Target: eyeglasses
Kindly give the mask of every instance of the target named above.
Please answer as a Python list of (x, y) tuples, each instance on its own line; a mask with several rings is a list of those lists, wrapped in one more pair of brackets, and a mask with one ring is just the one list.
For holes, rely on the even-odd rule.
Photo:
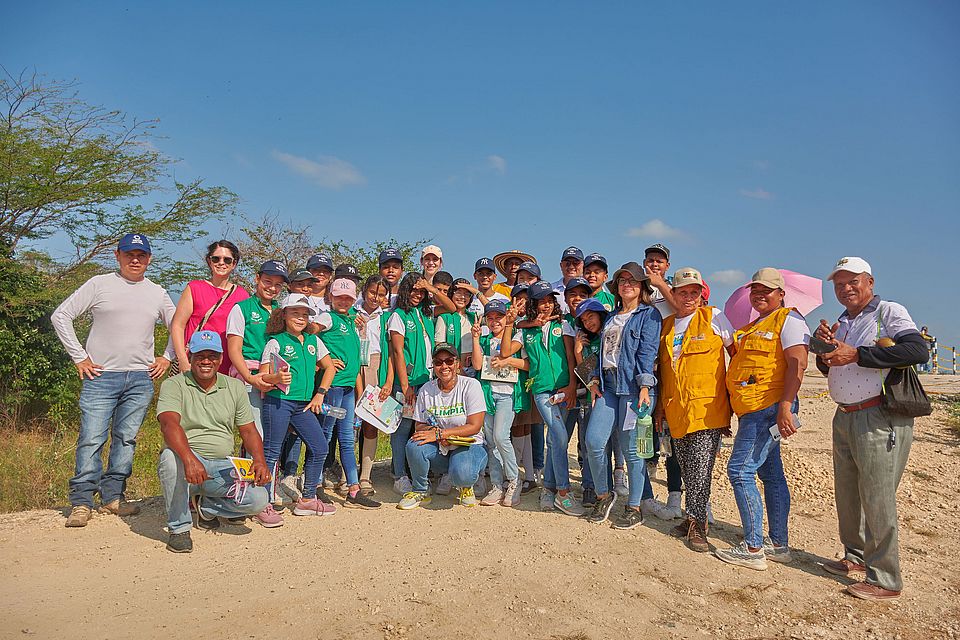
[(209, 261), (215, 264), (218, 264), (222, 262), (226, 265), (232, 265), (234, 262), (234, 258), (229, 256), (222, 256), (214, 255), (207, 257)]
[(445, 358), (435, 358), (433, 362), (435, 366), (453, 366), (457, 361), (457, 359), (453, 357), (449, 357)]

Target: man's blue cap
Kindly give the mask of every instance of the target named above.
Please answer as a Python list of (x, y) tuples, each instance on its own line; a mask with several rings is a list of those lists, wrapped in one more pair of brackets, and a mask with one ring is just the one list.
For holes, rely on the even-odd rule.
[(525, 271), (533, 275), (539, 279), (541, 276), (541, 272), (539, 266), (535, 263), (531, 261), (524, 261), (519, 267), (517, 271)]
[(286, 283), (289, 279), (289, 274), (284, 262), (277, 260), (268, 260), (262, 264), (258, 272), (261, 275), (270, 275), (279, 276), (283, 278)]
[(586, 279), (578, 276), (570, 279), (565, 286), (565, 291), (568, 291), (574, 288), (579, 287), (587, 288), (588, 294), (592, 294), (592, 288)]
[(515, 298), (518, 294), (523, 293), (528, 293), (530, 285), (526, 283), (519, 283), (512, 288), (511, 293), (511, 298)]
[(609, 312), (600, 301), (595, 298), (589, 298), (581, 302), (576, 311), (575, 318), (579, 318), (588, 311), (594, 311), (603, 314), (608, 314)]
[(137, 233), (128, 233), (119, 240), (118, 246), (118, 250), (125, 252), (139, 250), (146, 252), (148, 254), (152, 253), (148, 239), (145, 235)]
[(495, 266), (492, 260), (487, 257), (483, 257), (476, 261), (475, 266), (475, 272), (476, 272), (482, 269), (487, 269), (493, 271), (495, 270)]
[(507, 308), (507, 304), (504, 300), (498, 299), (494, 299), (487, 303), (484, 307), (484, 314), (495, 312), (503, 314), (506, 314)]
[(403, 262), (403, 258), (398, 249), (390, 247), (384, 250), (379, 255), (378, 263), (380, 267), (387, 262), (393, 260)]
[(561, 261), (568, 259), (574, 259), (582, 262), (584, 260), (584, 256), (583, 252), (579, 248), (574, 246), (571, 246), (565, 249), (561, 257)]
[(543, 281), (538, 281), (538, 282), (531, 284), (528, 292), (531, 299), (534, 300), (540, 300), (556, 293), (549, 282)]
[(324, 253), (313, 254), (307, 261), (306, 266), (308, 270), (312, 269), (327, 268), (333, 271), (334, 267), (333, 262), (330, 256)]
[(584, 268), (594, 263), (599, 263), (603, 265), (605, 269), (608, 269), (608, 264), (605, 258), (601, 254), (597, 253), (593, 253), (588, 255), (584, 258)]
[(204, 330), (195, 331), (190, 340), (188, 346), (188, 352), (195, 354), (204, 351), (214, 351), (218, 353), (223, 353), (222, 342), (220, 336), (215, 332)]

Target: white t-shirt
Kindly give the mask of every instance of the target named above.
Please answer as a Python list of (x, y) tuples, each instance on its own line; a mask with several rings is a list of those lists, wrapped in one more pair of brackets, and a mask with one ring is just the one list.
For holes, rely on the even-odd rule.
[(621, 347), (622, 339), (622, 333), (627, 320), (631, 317), (632, 313), (613, 314), (603, 329), (601, 349), (601, 365), (603, 369), (611, 369), (618, 367), (618, 359)]
[(675, 313), (675, 312), (659, 290), (654, 288), (651, 297), (651, 303), (660, 313), (662, 318), (664, 318)]
[[(711, 327), (715, 335), (720, 336), (723, 341), (723, 345), (728, 348), (733, 342), (733, 337), (734, 329), (729, 321), (725, 316), (722, 311), (716, 308), (712, 308)], [(685, 333), (695, 314), (691, 314), (683, 318), (676, 318), (674, 328), (675, 335), (673, 345), (674, 361), (678, 358), (681, 353), (682, 343)]]
[[(475, 379), (459, 375), (454, 388), (449, 392), (441, 392), (437, 380), (430, 380), (421, 387), (417, 396), (414, 413), (414, 420), (419, 423), (429, 424), (428, 412), (434, 417), (441, 428), (450, 428), (465, 425), (469, 415), (486, 412), (486, 403), (480, 383)], [(478, 444), (483, 444), (483, 429), (473, 436)]]
[[(474, 296), (473, 300), (467, 309), (478, 317), (483, 317), (484, 311), (484, 304), (480, 301), (479, 296)], [(510, 301), (508, 297), (499, 292), (495, 292), (491, 295), (487, 297), (489, 301), (497, 300), (501, 300), (509, 304)]]
[[(272, 338), (267, 341), (261, 360), (261, 364), (269, 364), (271, 354), (280, 354), (280, 346), (277, 340)], [(316, 360), (318, 362), (328, 355), (329, 355), (329, 351), (321, 339), (316, 341), (318, 346)]]
[(321, 331), (325, 331), (329, 330), (333, 323), (331, 315), (328, 311), (323, 311), (318, 315), (313, 317), (311, 321), (320, 325)]
[(312, 323), (317, 321), (317, 316), (324, 312), (329, 311), (330, 307), (323, 296), (317, 296), (309, 295), (308, 299), (315, 314), (311, 319)]
[(374, 354), (381, 353), (380, 345), (381, 333), (381, 316), (385, 311), (380, 307), (371, 314), (367, 314), (362, 308), (357, 312), (366, 318), (366, 326), (364, 338), (370, 341), (369, 353)]
[[(498, 382), (490, 381), (490, 390), (495, 393), (508, 394), (512, 394), (515, 385), (511, 383)], [(519, 352), (514, 353), (512, 357), (523, 359), (527, 358), (525, 349), (522, 345), (522, 333), (514, 332), (511, 341), (520, 344), (521, 348)], [(491, 337), (490, 342), (490, 354), (498, 354), (501, 342), (500, 338)]]
[(234, 305), (228, 314), (226, 326), (226, 335), (231, 335), (244, 336), (245, 332), (245, 319), (241, 310), (238, 305)]

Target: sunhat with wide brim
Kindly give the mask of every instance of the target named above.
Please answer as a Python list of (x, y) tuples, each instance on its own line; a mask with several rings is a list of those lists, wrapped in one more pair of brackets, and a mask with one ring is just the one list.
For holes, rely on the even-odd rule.
[(511, 250), (497, 254), (493, 259), (494, 265), (503, 277), (508, 277), (505, 266), (505, 262), (511, 258), (517, 258), (522, 262), (530, 261), (536, 264), (537, 260), (530, 254), (517, 250)]

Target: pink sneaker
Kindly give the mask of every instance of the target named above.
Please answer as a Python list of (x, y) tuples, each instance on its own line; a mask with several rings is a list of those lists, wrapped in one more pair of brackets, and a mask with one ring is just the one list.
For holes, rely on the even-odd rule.
[(324, 502), (316, 498), (308, 500), (304, 499), (297, 500), (293, 510), (294, 515), (303, 516), (320, 516), (333, 515), (336, 511), (336, 507), (331, 503)]
[(274, 528), (282, 526), (284, 523), (283, 517), (275, 510), (272, 504), (268, 504), (264, 510), (254, 516), (254, 519), (262, 526), (266, 528)]

